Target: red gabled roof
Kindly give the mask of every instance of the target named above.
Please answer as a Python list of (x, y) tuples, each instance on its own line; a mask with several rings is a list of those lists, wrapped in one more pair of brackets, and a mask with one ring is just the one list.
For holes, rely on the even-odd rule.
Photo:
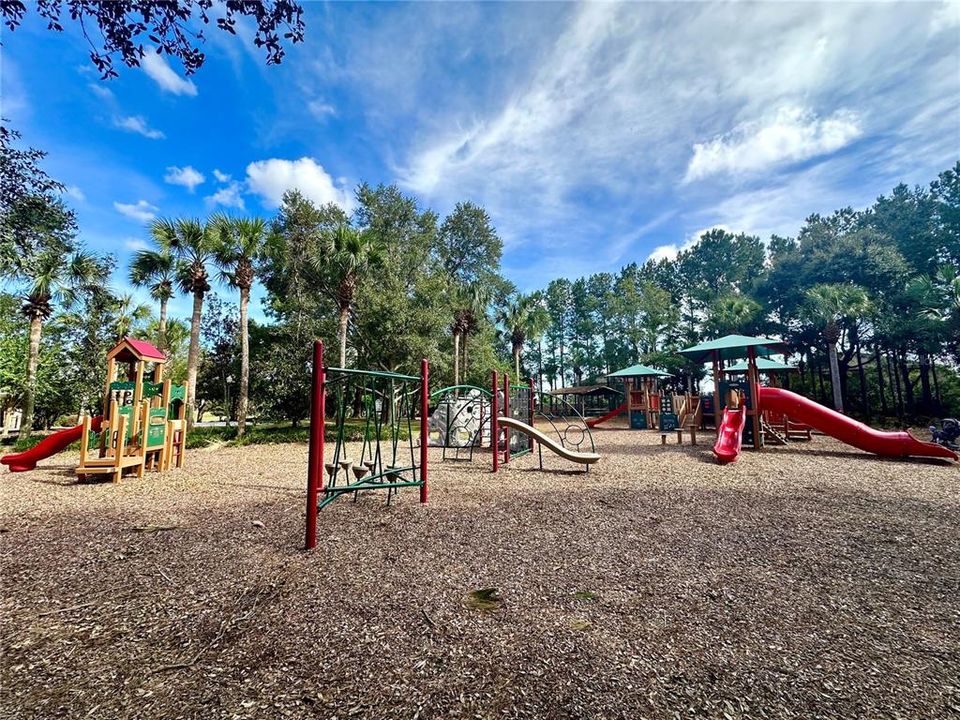
[(129, 344), (134, 351), (144, 359), (165, 361), (166, 357), (164, 353), (151, 343), (143, 340), (134, 339), (127, 337), (124, 341)]

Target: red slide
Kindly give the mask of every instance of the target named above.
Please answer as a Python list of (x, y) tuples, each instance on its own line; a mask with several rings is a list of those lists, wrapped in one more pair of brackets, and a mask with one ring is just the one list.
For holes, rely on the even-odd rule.
[[(10, 465), (10, 472), (21, 472), (35, 469), (37, 462), (59, 452), (72, 443), (80, 439), (82, 434), (83, 424), (54, 433), (41, 440), (36, 446), (24, 452), (6, 455), (0, 458), (0, 463)], [(97, 433), (101, 430), (102, 416), (91, 417), (91, 429)]]
[(586, 425), (591, 428), (604, 422), (605, 422), (626, 411), (628, 406), (625, 402), (624, 404), (609, 412), (599, 417), (587, 419), (585, 421)]
[(856, 448), (881, 456), (894, 457), (936, 457), (958, 461), (958, 455), (942, 445), (922, 441), (905, 431), (884, 432), (876, 430), (864, 424), (797, 394), (780, 388), (760, 387), (760, 408), (783, 413), (793, 420), (799, 421)]
[(741, 405), (738, 409), (724, 408), (722, 419), (717, 439), (713, 450), (719, 463), (724, 464), (736, 461), (741, 451), (742, 441), (742, 435), (746, 420), (745, 406)]

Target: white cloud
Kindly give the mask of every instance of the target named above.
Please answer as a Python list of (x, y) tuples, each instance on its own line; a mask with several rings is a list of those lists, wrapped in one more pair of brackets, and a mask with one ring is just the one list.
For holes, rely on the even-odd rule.
[(151, 245), (139, 238), (129, 237), (124, 240), (124, 248), (134, 252), (149, 249)]
[(680, 252), (687, 251), (697, 244), (703, 234), (714, 229), (718, 229), (732, 232), (731, 228), (722, 224), (717, 224), (709, 227), (705, 227), (690, 233), (682, 243), (670, 243), (658, 246), (650, 253), (647, 259), (655, 262), (663, 259), (672, 260), (676, 258)]
[(65, 186), (63, 194), (68, 196), (79, 202), (83, 202), (86, 198), (85, 195), (80, 188), (74, 185)]
[(797, 107), (784, 107), (768, 118), (741, 124), (731, 132), (704, 143), (694, 143), (692, 156), (683, 181), (688, 182), (721, 173), (736, 175), (761, 171), (788, 163), (801, 161), (831, 153), (847, 145), (863, 133), (858, 115), (846, 110), (839, 110), (823, 120), (809, 110)]
[(145, 73), (158, 84), (163, 91), (178, 95), (196, 96), (198, 92), (196, 86), (191, 80), (180, 77), (170, 66), (164, 57), (149, 49), (142, 58), (141, 65)]
[(236, 181), (232, 181), (227, 185), (219, 189), (211, 195), (204, 198), (209, 205), (221, 205), (225, 207), (230, 207), (242, 210), (246, 207), (242, 196), (242, 184)]
[(246, 167), (247, 187), (260, 196), (268, 207), (278, 207), (286, 190), (297, 189), (305, 196), (318, 204), (335, 203), (348, 211), (354, 207), (354, 198), (344, 179), (340, 178), (335, 182), (320, 164), (310, 157), (303, 157), (297, 160), (271, 159), (251, 163)]
[(336, 115), (336, 108), (332, 105), (321, 100), (317, 99), (309, 102), (307, 106), (308, 110), (319, 120), (324, 120), (332, 116)]
[(189, 165), (182, 168), (175, 166), (170, 166), (166, 168), (167, 171), (164, 177), (164, 181), (170, 184), (178, 185), (186, 187), (192, 194), (197, 186), (205, 182), (205, 176)]
[(90, 83), (88, 86), (93, 93), (101, 99), (107, 101), (114, 101), (114, 94), (110, 89), (100, 84), (94, 83)]
[[(680, 251), (686, 238), (656, 233), (630, 240), (629, 232), (669, 208), (678, 214), (669, 231), (727, 221), (708, 212), (734, 192), (779, 188), (812, 165), (844, 170), (815, 176), (823, 194), (862, 182), (874, 195), (889, 190), (891, 175), (932, 174), (951, 163), (942, 118), (956, 116), (960, 98), (959, 51), (946, 32), (930, 39), (927, 26), (937, 8), (928, 4), (738, 4), (590, 3), (517, 9), (499, 19), (459, 6), (442, 16), (414, 7), (400, 13), (390, 30), (350, 28), (355, 38), (343, 61), (318, 51), (304, 95), (318, 98), (321, 79), (360, 99), (400, 183), (443, 211), (465, 197), (485, 205), (511, 252), (527, 245), (530, 253), (578, 256), (585, 241), (624, 239), (623, 257)], [(870, 154), (870, 165), (849, 172), (844, 160)], [(805, 207), (777, 207), (778, 218), (805, 214)], [(488, 70), (464, 78), (464, 64)], [(685, 174), (710, 180), (680, 185)], [(912, 168), (901, 158), (919, 158)], [(702, 147), (692, 164), (695, 143)]]
[(231, 175), (226, 173), (221, 172), (219, 169), (214, 169), (213, 174), (216, 180), (221, 183), (228, 183), (231, 179)]
[(134, 220), (145, 223), (155, 219), (158, 208), (144, 200), (139, 200), (138, 202), (130, 204), (115, 202), (112, 204), (118, 212), (127, 217)]
[(955, 28), (960, 27), (960, 3), (955, 0), (942, 0), (941, 5), (931, 19), (930, 26), (930, 34), (932, 35)]
[(147, 120), (142, 116), (129, 116), (125, 117), (114, 117), (114, 126), (124, 130), (142, 135), (150, 139), (163, 139), (165, 136), (163, 132), (149, 127)]

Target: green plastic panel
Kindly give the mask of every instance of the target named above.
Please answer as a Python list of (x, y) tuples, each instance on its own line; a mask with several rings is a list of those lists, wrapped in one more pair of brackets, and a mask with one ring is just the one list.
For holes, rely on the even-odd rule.
[(162, 447), (165, 441), (166, 425), (166, 408), (152, 408), (149, 412), (148, 426), (147, 431), (147, 448), (151, 448)]
[(163, 385), (162, 383), (153, 383), (145, 382), (143, 385), (143, 398), (149, 398), (162, 395)]

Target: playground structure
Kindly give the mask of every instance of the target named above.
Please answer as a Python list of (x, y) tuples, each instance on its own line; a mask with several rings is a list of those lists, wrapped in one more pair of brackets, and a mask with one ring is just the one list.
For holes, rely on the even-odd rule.
[[(102, 415), (92, 417), (86, 414), (77, 426), (51, 434), (30, 450), (1, 458), (12, 472), (33, 470), (39, 460), (61, 451), (75, 441), (80, 440), (80, 462), (75, 471), (79, 479), (105, 475), (116, 483), (125, 472), (133, 472), (140, 478), (146, 469), (162, 471), (183, 465), (187, 431), (185, 417), (186, 388), (172, 383), (163, 377), (166, 355), (149, 342), (126, 338), (108, 352)], [(125, 379), (117, 379), (117, 371), (126, 365)]]
[[(809, 441), (812, 437), (812, 428), (808, 425), (796, 422), (784, 414), (773, 410), (765, 406), (761, 411), (760, 420), (764, 441), (782, 445), (799, 440)], [(758, 356), (756, 360), (757, 372), (765, 375), (768, 387), (780, 387), (779, 379), (781, 375), (791, 372), (797, 372), (799, 368), (788, 363), (783, 363)], [(725, 375), (744, 374), (748, 371), (748, 363), (742, 361), (724, 369)]]
[[(619, 408), (598, 419), (589, 426), (593, 427), (612, 418), (621, 412), (627, 412), (630, 429), (665, 429), (661, 422), (663, 413), (673, 413), (673, 407), (669, 403), (664, 408), (664, 396), (659, 392), (658, 381), (663, 378), (671, 377), (670, 373), (640, 364), (637, 364), (609, 374), (607, 378), (620, 379), (624, 382), (626, 402)], [(675, 427), (668, 427), (667, 431), (672, 431)]]
[[(426, 503), (428, 495), (429, 397), (429, 364), (422, 359), (420, 376), (389, 372), (324, 367), (323, 362), (323, 343), (316, 341), (313, 352), (312, 395), (309, 441), (305, 548), (310, 549), (317, 545), (317, 512), (344, 495), (373, 490), (387, 491), (387, 504), (402, 488), (419, 488), (419, 503)], [(348, 414), (353, 428), (359, 431), (359, 456), (351, 457), (347, 445), (351, 438), (348, 432)], [(333, 452), (327, 455), (325, 427), (328, 409), (333, 410)], [(414, 445), (414, 418), (419, 421), (419, 448)]]
[(544, 402), (553, 402), (554, 398), (564, 401), (573, 406), (591, 427), (611, 418), (624, 411), (625, 407), (624, 393), (608, 385), (602, 384), (585, 385), (559, 388), (547, 391), (543, 393)]
[(702, 404), (701, 397), (696, 394), (684, 393), (686, 394), (672, 396), (672, 403), (677, 419), (676, 429), (678, 444), (682, 444), (684, 430), (689, 434), (691, 445), (697, 445), (697, 432), (702, 424)]
[[(544, 448), (569, 461), (585, 466), (586, 470), (601, 458), (596, 452), (589, 426), (574, 406), (561, 399), (558, 403), (564, 412), (556, 412), (556, 396), (545, 397), (534, 389), (532, 378), (526, 385), (513, 385), (505, 372), (498, 390), (498, 375), (495, 370), (492, 374), (492, 470), (495, 474), (502, 465), (508, 464), (512, 458), (537, 450), (540, 470), (544, 470), (543, 453)], [(545, 422), (550, 432), (544, 432), (534, 424), (536, 417)], [(589, 452), (584, 446), (589, 443)]]
[(429, 445), (443, 448), (443, 459), (464, 460), (472, 460), (476, 448), (490, 445), (491, 391), (473, 385), (458, 385), (443, 388), (430, 394), (430, 401), (436, 405), (429, 422)]
[[(694, 361), (712, 361), (714, 382), (714, 407), (723, 414), (718, 425), (714, 453), (719, 463), (736, 462), (744, 444), (759, 450), (764, 446), (765, 429), (763, 425), (763, 412), (786, 416), (787, 422), (809, 427), (867, 452), (886, 457), (932, 457), (957, 461), (958, 455), (943, 445), (919, 440), (907, 432), (882, 432), (785, 389), (761, 386), (759, 381), (758, 358), (786, 351), (786, 345), (778, 340), (734, 335), (730, 335), (680, 351)], [(723, 364), (730, 360), (740, 359), (746, 355), (745, 381), (723, 380)]]
[[(186, 440), (185, 404), (186, 386), (174, 386), (169, 379), (163, 379), (165, 354), (148, 342), (126, 338), (108, 352), (103, 404), (105, 411), (99, 424), (88, 415), (84, 417), (80, 437), (80, 462), (75, 472), (81, 478), (97, 475), (107, 475), (116, 483), (124, 472), (131, 471), (141, 478), (146, 469), (164, 471), (172, 467), (182, 467)], [(123, 370), (124, 365), (127, 371), (117, 380), (117, 370)], [(149, 364), (153, 365), (149, 380), (146, 379)]]

